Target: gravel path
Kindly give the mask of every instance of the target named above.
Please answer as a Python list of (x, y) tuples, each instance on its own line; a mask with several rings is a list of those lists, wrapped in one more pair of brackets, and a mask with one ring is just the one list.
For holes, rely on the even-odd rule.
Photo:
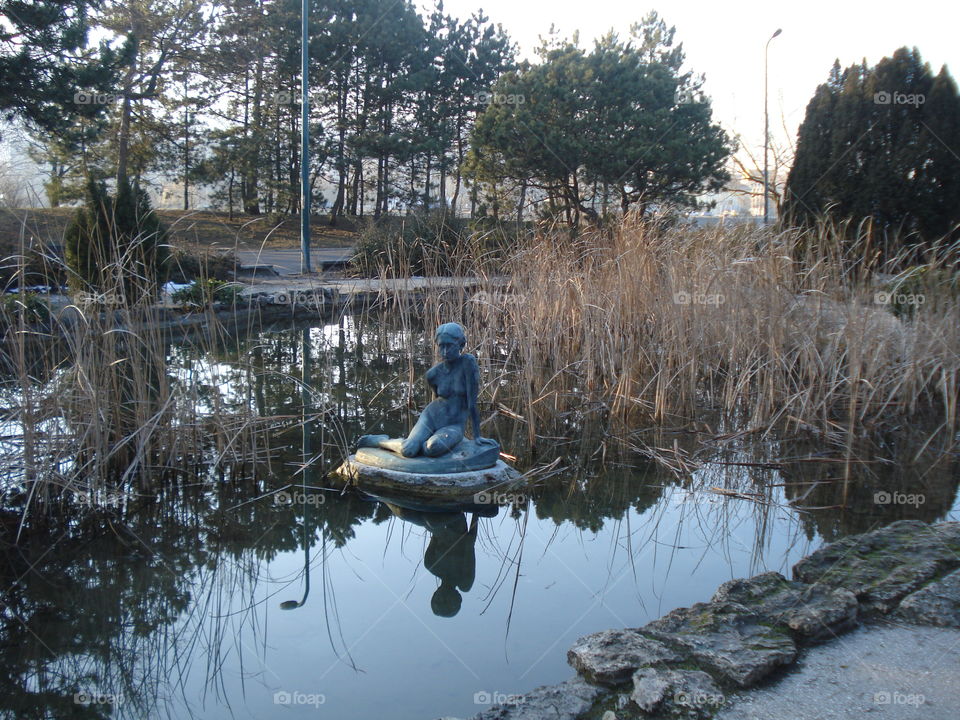
[(870, 718), (881, 720), (960, 720), (960, 629), (925, 627), (902, 624), (882, 623), (862, 627), (826, 644), (805, 650), (800, 659), (785, 676), (767, 687), (747, 691), (730, 699), (730, 704), (715, 716), (715, 720), (840, 720)]

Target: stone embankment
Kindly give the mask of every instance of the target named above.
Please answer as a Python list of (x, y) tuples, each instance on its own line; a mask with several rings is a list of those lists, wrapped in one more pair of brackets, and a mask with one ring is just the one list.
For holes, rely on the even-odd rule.
[(791, 581), (774, 571), (722, 584), (710, 601), (675, 610), (640, 628), (609, 630), (578, 639), (568, 653), (568, 660), (578, 674), (560, 685), (543, 687), (481, 712), (472, 720), (556, 720), (646, 718), (708, 718), (717, 713), (730, 695), (752, 688), (794, 664), (807, 648), (836, 638), (863, 623), (889, 618), (925, 625), (960, 628), (960, 522), (930, 525), (917, 521), (901, 521), (870, 533), (847, 537), (822, 548), (794, 565)]

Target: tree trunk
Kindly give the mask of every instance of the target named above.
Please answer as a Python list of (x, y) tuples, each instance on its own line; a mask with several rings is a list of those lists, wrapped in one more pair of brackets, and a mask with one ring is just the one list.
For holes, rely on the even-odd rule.
[(520, 197), (517, 206), (517, 225), (521, 227), (523, 219), (523, 212), (527, 187), (527, 183), (525, 178), (521, 183)]
[(425, 209), (430, 209), (430, 193), (431, 171), (432, 170), (431, 163), (432, 158), (429, 152), (427, 154), (425, 172), (424, 197), (424, 203)]
[(256, 148), (245, 157), (246, 166), (243, 203), (245, 213), (256, 215), (260, 215), (259, 190), (259, 150), (263, 121), (263, 84), (264, 60), (262, 55), (259, 55), (255, 69), (252, 115), (251, 143), (250, 148)]
[(128, 181), (128, 166), (130, 125), (132, 110), (132, 102), (131, 97), (133, 90), (133, 80), (137, 64), (136, 51), (130, 66), (124, 78), (123, 87), (123, 99), (121, 109), (121, 115), (118, 138), (117, 172), (116, 179), (118, 188)]
[(343, 214), (345, 201), (347, 173), (347, 169), (345, 161), (345, 140), (346, 120), (347, 90), (345, 81), (342, 77), (338, 85), (337, 112), (338, 138), (337, 153), (337, 171), (338, 175), (337, 188), (337, 194), (330, 213), (329, 225), (333, 228), (336, 224), (337, 218)]

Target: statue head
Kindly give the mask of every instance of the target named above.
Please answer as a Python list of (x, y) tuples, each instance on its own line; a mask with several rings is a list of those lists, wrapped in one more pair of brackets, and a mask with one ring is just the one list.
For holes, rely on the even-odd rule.
[(446, 360), (453, 360), (459, 355), (466, 343), (465, 329), (459, 323), (449, 322), (440, 325), (437, 329), (435, 335), (435, 342)]
[(458, 323), (454, 322), (450, 322), (439, 325), (435, 334), (435, 340), (437, 344), (445, 341), (458, 343), (462, 348), (466, 343), (466, 337), (464, 327)]
[(460, 611), (462, 603), (462, 597), (454, 585), (442, 582), (431, 598), (431, 608), (434, 614), (440, 617), (453, 617)]

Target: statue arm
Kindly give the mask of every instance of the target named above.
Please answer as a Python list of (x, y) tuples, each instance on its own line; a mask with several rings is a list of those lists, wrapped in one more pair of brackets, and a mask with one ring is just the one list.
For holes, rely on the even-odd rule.
[(425, 380), (432, 391), (434, 395), (438, 395), (436, 381), (436, 375), (439, 369), (440, 363), (430, 368), (425, 375)]

